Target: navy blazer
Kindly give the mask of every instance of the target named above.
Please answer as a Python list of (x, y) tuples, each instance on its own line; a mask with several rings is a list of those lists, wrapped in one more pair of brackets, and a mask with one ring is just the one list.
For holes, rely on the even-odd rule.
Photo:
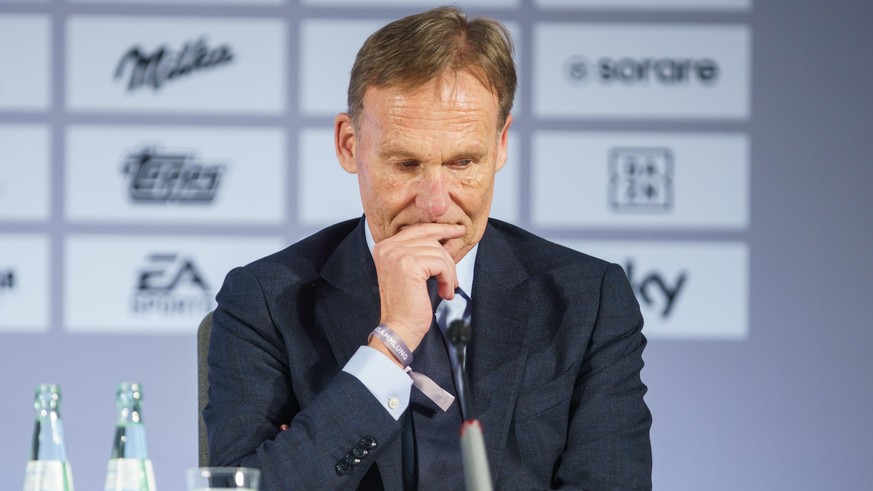
[[(495, 489), (651, 489), (650, 413), (643, 399), (646, 389), (640, 378), (644, 341), (640, 309), (622, 268), (547, 241), (511, 225), (491, 219), (479, 246), (474, 272), (472, 330), (467, 363), (474, 406), (482, 426)], [(362, 219), (334, 225), (282, 251), (230, 272), (218, 296), (209, 351), (209, 403), (204, 412), (209, 441), (210, 465), (255, 467), (262, 470), (262, 491), (308, 489), (371, 489), (402, 490), (401, 427), (358, 379), (340, 370), (380, 321), (380, 301), (375, 268), (365, 240)], [(337, 472), (337, 465), (349, 451), (365, 444), (368, 454), (347, 473)], [(440, 487), (440, 476), (420, 476), (423, 490)]]

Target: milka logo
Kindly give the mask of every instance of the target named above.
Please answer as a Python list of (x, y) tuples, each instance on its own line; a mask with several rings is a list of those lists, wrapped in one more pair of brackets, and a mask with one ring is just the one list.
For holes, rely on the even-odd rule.
[(122, 78), (129, 72), (127, 91), (133, 91), (144, 86), (159, 90), (165, 83), (182, 77), (191, 75), (193, 72), (230, 63), (235, 57), (229, 45), (220, 45), (214, 48), (208, 47), (206, 37), (202, 37), (195, 42), (186, 42), (180, 51), (174, 52), (165, 46), (161, 46), (155, 51), (151, 53), (146, 53), (138, 46), (132, 47), (123, 55), (116, 68), (114, 79)]

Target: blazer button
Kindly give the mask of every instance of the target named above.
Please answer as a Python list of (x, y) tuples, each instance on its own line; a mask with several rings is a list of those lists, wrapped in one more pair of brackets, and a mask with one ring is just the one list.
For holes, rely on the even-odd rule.
[(348, 453), (344, 458), (344, 462), (352, 466), (359, 464), (361, 462), (360, 459), (356, 458), (352, 453)]
[(360, 440), (359, 445), (366, 449), (372, 449), (376, 447), (377, 443), (376, 439), (370, 436), (366, 436)]
[(339, 461), (341, 462), (337, 463), (335, 467), (338, 474), (341, 475), (347, 474), (352, 468), (352, 466), (348, 464), (348, 463), (344, 461)]
[(359, 459), (363, 458), (368, 454), (368, 450), (359, 444), (359, 445), (355, 446), (351, 453), (356, 457)]

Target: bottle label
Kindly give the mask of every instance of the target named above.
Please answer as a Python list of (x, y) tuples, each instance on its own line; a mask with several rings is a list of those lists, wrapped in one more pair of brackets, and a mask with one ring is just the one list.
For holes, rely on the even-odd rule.
[(152, 464), (149, 459), (111, 459), (108, 465), (107, 476), (105, 486), (105, 491), (155, 491), (154, 477)]
[(27, 462), (23, 491), (74, 491), (71, 473), (71, 468), (67, 462), (58, 460), (32, 460)]

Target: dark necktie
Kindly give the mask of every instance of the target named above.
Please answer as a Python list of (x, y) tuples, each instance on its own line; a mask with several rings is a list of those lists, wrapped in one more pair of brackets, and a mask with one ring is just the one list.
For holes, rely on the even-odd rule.
[[(423, 490), (437, 487), (442, 490), (463, 489), (463, 479), (458, 432), (462, 421), (457, 402), (453, 403), (447, 411), (443, 411), (432, 401), (420, 391), (413, 389), (409, 407), (404, 416), (403, 453), (404, 486), (407, 491)], [(456, 396), (449, 357), (441, 332), (435, 321), (414, 353), (413, 370), (427, 375), (441, 387)], [(434, 311), (442, 299), (436, 294), (436, 281), (432, 279), (427, 283)]]

